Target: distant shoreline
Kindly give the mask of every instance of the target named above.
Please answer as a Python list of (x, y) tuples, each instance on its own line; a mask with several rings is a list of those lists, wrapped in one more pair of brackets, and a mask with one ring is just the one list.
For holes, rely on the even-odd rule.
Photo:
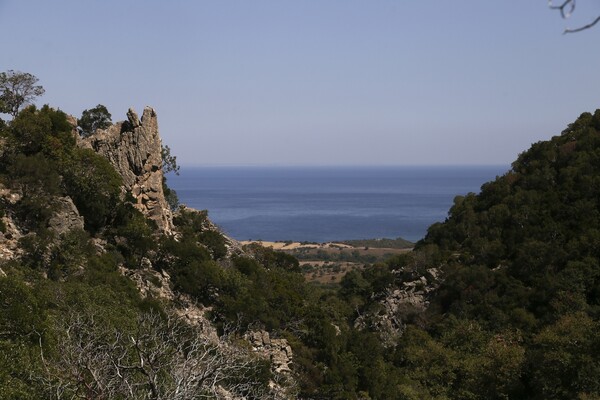
[(414, 248), (414, 243), (402, 238), (391, 239), (385, 238), (378, 238), (376, 239), (342, 240), (338, 241), (315, 242), (307, 241), (278, 240), (276, 241), (260, 240), (244, 240), (239, 242), (243, 245), (252, 244), (257, 244), (277, 250), (319, 249), (329, 249), (334, 248), (339, 249), (368, 248), (391, 249), (398, 249), (405, 250)]
[(264, 247), (271, 248), (275, 250), (287, 250), (310, 249), (340, 248), (354, 248), (353, 246), (342, 243), (334, 242), (326, 242), (322, 243), (310, 242), (284, 241), (274, 241), (252, 240), (244, 241), (239, 242), (243, 245), (256, 244), (262, 245)]

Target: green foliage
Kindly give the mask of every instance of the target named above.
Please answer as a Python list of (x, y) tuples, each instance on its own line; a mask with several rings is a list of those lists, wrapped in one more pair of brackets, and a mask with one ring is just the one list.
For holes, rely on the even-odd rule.
[(39, 355), (33, 347), (20, 342), (16, 342), (0, 339), (0, 367), (0, 398), (5, 399), (34, 400), (44, 398), (44, 389), (38, 380), (36, 381), (35, 376), (39, 377), (42, 372), (42, 367), (40, 364)]
[(170, 147), (167, 144), (161, 147), (162, 166), (163, 174), (167, 174), (171, 172), (176, 173), (174, 174), (179, 175), (180, 167), (177, 165), (176, 156), (172, 155)]
[(600, 371), (600, 339), (598, 335), (600, 328), (600, 323), (584, 313), (576, 313), (565, 315), (553, 324), (542, 330), (533, 340), (531, 360), (533, 366), (532, 371), (533, 375), (532, 380), (533, 390), (536, 398), (553, 399), (563, 399), (598, 395), (600, 391), (600, 383), (597, 378)]
[[(598, 308), (600, 206), (600, 110), (592, 114), (584, 113), (560, 135), (548, 141), (536, 143), (513, 163), (511, 171), (482, 187), (481, 194), (457, 197), (446, 222), (431, 226), (425, 239), (416, 245), (416, 257), (428, 248), (436, 250), (431, 254), (444, 269), (445, 280), (433, 300), (427, 316), (430, 336), (421, 330), (406, 331), (421, 336), (413, 339), (405, 334), (399, 347), (397, 364), (410, 375), (412, 384), (430, 395), (466, 398), (593, 398), (600, 393), (595, 377), (598, 373), (596, 333), (598, 329)], [(415, 343), (426, 343), (427, 351), (423, 353), (414, 352)], [(464, 326), (478, 326), (479, 332), (475, 338)], [(435, 354), (443, 356), (436, 361), (429, 358)], [(450, 323), (460, 317), (462, 324)], [(442, 377), (436, 385), (436, 375)]]
[(208, 214), (206, 210), (200, 211), (192, 210), (184, 208), (181, 208), (178, 213), (174, 216), (173, 220), (174, 224), (183, 234), (188, 235), (192, 235), (205, 229), (208, 221)]
[(86, 137), (94, 133), (98, 129), (105, 129), (109, 127), (112, 123), (111, 116), (107, 109), (104, 105), (98, 104), (97, 106), (91, 109), (87, 109), (83, 111), (81, 116), (78, 120), (79, 129), (82, 136)]
[(347, 240), (340, 242), (342, 243), (350, 245), (354, 247), (362, 247), (383, 248), (387, 248), (408, 249), (413, 247), (414, 243), (411, 242), (400, 237), (394, 239), (383, 238), (381, 239), (357, 240)]
[(181, 292), (189, 294), (195, 297), (199, 300), (207, 304), (212, 304), (214, 300), (215, 290), (219, 285), (221, 281), (221, 268), (216, 264), (211, 261), (211, 257), (208, 251), (197, 243), (193, 237), (184, 236), (180, 241), (173, 238), (162, 238), (159, 248), (159, 255), (155, 263), (156, 266), (165, 270), (170, 274), (173, 285), (175, 289)]
[(61, 179), (56, 170), (56, 166), (41, 153), (34, 154), (36, 155), (26, 156), (22, 154), (17, 154), (14, 158), (13, 162), (8, 167), (8, 173), (11, 177), (13, 187), (21, 191), (24, 197), (39, 197), (57, 195), (61, 193), (60, 183)]
[(227, 254), (227, 249), (225, 245), (225, 240), (222, 234), (218, 232), (211, 230), (206, 230), (198, 235), (198, 239), (200, 243), (204, 244), (210, 251), (212, 255), (213, 259), (217, 260), (223, 257)]
[(49, 266), (48, 275), (49, 279), (63, 279), (75, 273), (80, 269), (84, 268), (87, 264), (89, 259), (96, 253), (90, 241), (88, 233), (82, 230), (73, 230), (61, 235), (58, 239), (58, 243), (53, 243), (48, 255)]
[(8, 148), (5, 152), (5, 156), (20, 153), (27, 155), (31, 155), (42, 152), (47, 156), (51, 158), (58, 158), (63, 154), (75, 146), (75, 139), (72, 133), (72, 128), (67, 121), (65, 113), (59, 110), (55, 110), (46, 105), (39, 110), (32, 106), (28, 107), (22, 111), (16, 116), (7, 129), (8, 141)]
[[(147, 257), (155, 269), (168, 272), (174, 289), (211, 308), (214, 316), (223, 326), (235, 323), (242, 329), (267, 328), (273, 337), (285, 337), (294, 348), (294, 368), (301, 386), (298, 397), (344, 399), (497, 399), (520, 398), (545, 399), (595, 398), (600, 395), (599, 376), (600, 252), (600, 111), (583, 114), (559, 136), (536, 144), (519, 156), (508, 173), (483, 186), (480, 194), (457, 195), (446, 222), (432, 225), (425, 239), (416, 244), (414, 251), (348, 272), (337, 288), (306, 285), (301, 275), (297, 258), (255, 245), (245, 248), (246, 255), (227, 257), (226, 240), (207, 219), (207, 213), (180, 208), (175, 217), (176, 237), (158, 236), (153, 225), (127, 200), (120, 200), (121, 179), (108, 162), (91, 151), (76, 148), (71, 128), (62, 112), (46, 107), (24, 109), (7, 125), (0, 126), (0, 134), (7, 140), (0, 161), (4, 184), (24, 194), (16, 204), (3, 202), (0, 214), (7, 213), (30, 231), (19, 240), (23, 255), (20, 261), (1, 265), (9, 277), (0, 277), (0, 354), (11, 354), (0, 358), (0, 398), (46, 398), (43, 381), (32, 379), (48, 370), (39, 356), (42, 351), (51, 363), (60, 359), (65, 315), (93, 315), (93, 325), (107, 332), (137, 333), (135, 321), (148, 310), (167, 316), (158, 299), (141, 299), (135, 285), (118, 271), (121, 265), (137, 269)], [(444, 279), (434, 292), (417, 287), (413, 294), (423, 293), (430, 305), (427, 311), (417, 315), (410, 307), (388, 314), (387, 294), (424, 276), (430, 283), (437, 274)], [(85, 230), (56, 235), (47, 229), (54, 196), (70, 195), (85, 221)], [(379, 328), (388, 317), (404, 332), (382, 338)], [(167, 146), (163, 152), (164, 171), (179, 169)], [(265, 363), (253, 375), (263, 384), (271, 378)], [(99, 256), (90, 241), (90, 234), (103, 241), (106, 252)], [(355, 318), (362, 317), (359, 329)]]
[(13, 277), (0, 278), (0, 355), (0, 397), (4, 398), (35, 399), (40, 395), (40, 389), (32, 377), (39, 366), (39, 359), (34, 351), (40, 336), (47, 328), (45, 321), (45, 311), (36, 297), (35, 292), (20, 279)]
[(174, 218), (174, 223), (177, 227), (185, 236), (198, 242), (205, 246), (210, 252), (214, 261), (223, 258), (227, 253), (226, 242), (224, 236), (209, 225), (206, 211), (198, 211), (181, 208)]
[[(467, 275), (476, 270), (478, 264), (495, 270), (486, 279), (491, 282), (474, 291), (488, 296), (507, 296), (499, 290), (511, 290), (518, 286), (527, 286), (529, 293), (525, 309), (543, 320), (552, 320), (553, 309), (547, 305), (565, 291), (564, 285), (574, 278), (567, 291), (596, 305), (595, 290), (599, 273), (597, 263), (589, 261), (599, 257), (597, 243), (600, 226), (599, 199), (600, 167), (600, 136), (596, 127), (600, 118), (600, 113), (585, 113), (559, 136), (550, 141), (537, 143), (520, 155), (510, 172), (483, 186), (481, 194), (457, 198), (447, 221), (430, 229), (427, 237), (416, 246), (421, 249), (425, 244), (437, 244), (444, 255), (459, 254), (461, 265), (471, 267), (466, 270), (458, 267), (457, 272)], [(477, 318), (488, 318), (489, 311), (472, 309), (471, 315)], [(494, 304), (502, 313), (510, 312), (504, 305)], [(510, 279), (509, 288), (497, 282), (503, 279)], [(481, 285), (485, 280), (473, 277)], [(581, 279), (582, 273), (592, 279)], [(457, 288), (452, 282), (446, 286)]]
[(107, 224), (119, 200), (122, 179), (112, 166), (107, 160), (90, 149), (73, 149), (69, 158), (64, 160), (62, 167), (66, 192), (73, 200), (83, 218), (87, 229), (95, 233)]
[(171, 211), (176, 211), (180, 205), (178, 196), (175, 190), (171, 188), (167, 185), (167, 180), (165, 176), (163, 176), (162, 183), (162, 187), (165, 198), (166, 201)]
[(7, 148), (4, 153), (1, 165), (11, 177), (12, 185), (17, 186), (23, 191), (23, 214), (31, 217), (38, 227), (44, 226), (45, 220), (40, 213), (48, 207), (48, 197), (65, 193), (73, 199), (80, 213), (84, 217), (87, 229), (96, 231), (107, 223), (120, 193), (121, 178), (107, 160), (89, 149), (76, 148), (73, 133), (64, 113), (45, 106), (38, 110), (31, 106), (20, 112), (7, 129)]
[(38, 269), (45, 269), (49, 267), (49, 251), (54, 240), (55, 236), (52, 232), (47, 229), (38, 229), (38, 230), (20, 238), (18, 242), (19, 243), (19, 247), (23, 249), (23, 253), (20, 258), (20, 261), (25, 265), (31, 268)]
[(251, 253), (256, 260), (262, 265), (268, 269), (274, 268), (278, 268), (289, 271), (296, 272), (301, 272), (298, 259), (291, 255), (280, 251), (274, 251), (273, 249), (262, 246), (258, 244), (250, 244), (245, 247), (245, 250)]
[(176, 157), (171, 154), (170, 146), (166, 145), (161, 147), (161, 151), (163, 176), (162, 184), (163, 190), (167, 203), (172, 211), (174, 211), (178, 208), (179, 204), (179, 200), (176, 191), (167, 185), (167, 181), (166, 174), (173, 172), (177, 175), (179, 175), (180, 168), (177, 164)]
[(52, 122), (48, 115), (37, 110), (33, 105), (24, 110), (11, 122), (9, 132), (9, 139), (8, 143), (9, 147), (14, 149), (13, 151), (29, 155), (42, 151), (46, 138), (52, 127)]
[(17, 154), (14, 158), (12, 164), (8, 165), (7, 172), (11, 178), (10, 187), (21, 191), (22, 195), (16, 205), (15, 213), (26, 229), (35, 230), (45, 228), (52, 213), (53, 205), (47, 201), (50, 196), (60, 195), (62, 191), (60, 185), (61, 181), (54, 164), (40, 153), (30, 156), (26, 156), (22, 154)]
[(44, 320), (42, 311), (31, 288), (26, 285), (22, 280), (10, 277), (0, 278), (0, 298), (3, 300), (0, 303), (0, 330), (2, 338), (22, 339), (26, 338), (32, 342), (36, 342), (35, 331), (41, 332), (44, 328)]
[(234, 267), (244, 276), (237, 285), (241, 283), (241, 287), (236, 288), (236, 292), (232, 290), (235, 286), (229, 288), (220, 300), (223, 313), (232, 319), (237, 315), (242, 317), (242, 323), (249, 324), (255, 321), (259, 321), (270, 329), (278, 329), (297, 320), (302, 315), (304, 308), (303, 297), (308, 296), (308, 290), (300, 274), (279, 269), (272, 269), (268, 270), (254, 259), (243, 257), (235, 257), (233, 261)]
[(129, 202), (120, 202), (116, 208), (113, 224), (114, 228), (110, 231), (115, 234), (116, 247), (123, 256), (128, 267), (133, 268), (137, 268), (141, 267), (142, 259), (157, 247), (153, 235), (156, 227), (151, 225), (151, 221), (149, 220)]

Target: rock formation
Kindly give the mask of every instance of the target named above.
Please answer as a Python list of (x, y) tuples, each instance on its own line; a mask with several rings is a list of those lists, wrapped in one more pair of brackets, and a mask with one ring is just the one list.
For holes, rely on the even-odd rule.
[(388, 288), (379, 302), (380, 308), (375, 313), (366, 313), (359, 316), (354, 323), (355, 328), (360, 329), (368, 329), (379, 332), (380, 337), (384, 346), (391, 347), (397, 344), (397, 340), (402, 334), (406, 326), (406, 319), (423, 312), (428, 308), (430, 295), (438, 288), (441, 282), (440, 271), (436, 268), (429, 268), (425, 274), (403, 282), (398, 287), (392, 288)]
[[(23, 232), (21, 231), (10, 213), (8, 213), (4, 210), (0, 219), (0, 226), (4, 227), (0, 231), (0, 262), (13, 259), (22, 252), (18, 244), (18, 239), (23, 236)], [(8, 189), (4, 185), (0, 184), (0, 203), (4, 206), (1, 208), (5, 209), (7, 205), (13, 205), (20, 200), (21, 195)]]
[(270, 360), (272, 365), (273, 371), (277, 373), (289, 373), (291, 370), (289, 365), (292, 361), (292, 350), (286, 339), (277, 339), (271, 338), (269, 332), (260, 330), (262, 331), (252, 331), (247, 333), (246, 338), (250, 343), (254, 352), (265, 358)]
[(142, 213), (155, 222), (160, 230), (167, 233), (172, 231), (172, 216), (164, 195), (162, 184), (163, 177), (162, 164), (162, 145), (159, 133), (156, 113), (151, 107), (145, 107), (141, 120), (131, 107), (127, 113), (128, 121), (119, 122), (104, 130), (98, 130), (93, 134), (79, 142), (80, 147), (91, 148), (108, 159), (123, 178), (124, 190), (131, 193), (135, 200), (135, 205)]
[(84, 230), (84, 222), (83, 217), (81, 217), (75, 205), (70, 197), (56, 197), (53, 202), (56, 209), (50, 219), (48, 224), (49, 229), (56, 233), (58, 235), (64, 234), (73, 230)]

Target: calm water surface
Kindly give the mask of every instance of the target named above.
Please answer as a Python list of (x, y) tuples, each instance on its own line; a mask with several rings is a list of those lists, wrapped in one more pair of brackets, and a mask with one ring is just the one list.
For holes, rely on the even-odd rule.
[(479, 191), (482, 184), (508, 171), (508, 166), (471, 167), (253, 167), (208, 167), (182, 168), (180, 176), (169, 176), (168, 184), (177, 191), (181, 202), (193, 208), (208, 210), (210, 218), (228, 234), (238, 240), (259, 239), (266, 240), (327, 241), (353, 239), (402, 237), (414, 242), (424, 236), (429, 225), (445, 219), (455, 196)]

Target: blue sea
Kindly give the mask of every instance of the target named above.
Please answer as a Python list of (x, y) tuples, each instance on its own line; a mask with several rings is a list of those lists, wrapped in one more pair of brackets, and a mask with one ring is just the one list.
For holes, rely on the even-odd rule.
[(176, 190), (181, 203), (197, 209), (207, 209), (210, 217), (225, 233), (238, 240), (286, 240), (322, 242), (339, 240), (401, 237), (411, 241), (422, 239), (431, 224), (445, 219), (455, 196), (479, 191), (482, 184), (506, 172), (509, 166), (454, 167), (206, 167), (182, 168), (179, 176), (169, 175), (168, 185)]

